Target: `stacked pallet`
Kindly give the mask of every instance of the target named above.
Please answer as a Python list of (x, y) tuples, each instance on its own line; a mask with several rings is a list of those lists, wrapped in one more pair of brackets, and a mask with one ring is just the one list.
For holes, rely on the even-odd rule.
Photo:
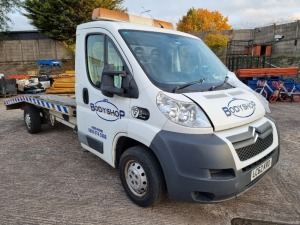
[(52, 85), (51, 84), (51, 88), (46, 90), (46, 93), (56, 94), (71, 93), (75, 93), (75, 71), (67, 71), (64, 73), (60, 74), (56, 77), (53, 78), (54, 81)]

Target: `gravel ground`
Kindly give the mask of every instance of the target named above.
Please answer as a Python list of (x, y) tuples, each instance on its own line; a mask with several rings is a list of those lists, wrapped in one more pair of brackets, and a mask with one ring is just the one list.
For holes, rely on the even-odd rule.
[(276, 103), (271, 105), (271, 116), (277, 120), (281, 134), (281, 154), (279, 163), (253, 188), (238, 198), (226, 202), (215, 204), (203, 204), (179, 202), (166, 199), (158, 205), (152, 208), (141, 208), (133, 204), (127, 197), (121, 185), (117, 171), (99, 158), (88, 152), (84, 152), (71, 129), (63, 125), (52, 126), (44, 125), (40, 134), (30, 135), (26, 130), (23, 124), (23, 112), (19, 110), (6, 111), (3, 102), (8, 99), (0, 99), (0, 224), (125, 224), (231, 224), (231, 220), (235, 218), (243, 218), (276, 222), (280, 224), (300, 224), (300, 131), (300, 104), (294, 103)]

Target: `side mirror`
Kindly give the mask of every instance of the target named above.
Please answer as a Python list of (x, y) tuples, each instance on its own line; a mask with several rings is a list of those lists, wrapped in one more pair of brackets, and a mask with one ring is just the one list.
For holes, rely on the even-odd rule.
[(104, 67), (102, 74), (100, 89), (103, 94), (104, 95), (108, 97), (113, 97), (114, 94), (121, 96), (124, 94), (124, 91), (122, 83), (123, 83), (123, 77), (125, 77), (127, 76), (125, 71), (114, 71), (114, 66), (111, 64), (109, 64)]

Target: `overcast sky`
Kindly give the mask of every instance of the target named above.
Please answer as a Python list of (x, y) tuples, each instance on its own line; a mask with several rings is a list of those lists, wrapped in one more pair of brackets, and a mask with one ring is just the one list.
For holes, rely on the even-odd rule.
[[(282, 23), (300, 20), (300, 0), (180, 0), (174, 1), (168, 0), (124, 0), (123, 5), (128, 9), (128, 13), (149, 17), (149, 14), (155, 18), (172, 22), (176, 28), (176, 23), (185, 15), (190, 8), (205, 8), (211, 11), (217, 10), (224, 16), (228, 16), (229, 20), (229, 23), (232, 27), (237, 29), (258, 27), (268, 25), (274, 23)], [(34, 29), (29, 23), (26, 17), (25, 17), (17, 13), (13, 14), (8, 14), (14, 23), (12, 26), (13, 30), (29, 30)], [(144, 11), (149, 11), (148, 13)]]

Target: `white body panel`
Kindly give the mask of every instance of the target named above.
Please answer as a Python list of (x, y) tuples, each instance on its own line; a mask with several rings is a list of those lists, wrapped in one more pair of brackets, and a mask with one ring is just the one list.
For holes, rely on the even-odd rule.
[(264, 116), (265, 112), (264, 108), (260, 103), (258, 99), (251, 93), (243, 89), (239, 88), (233, 89), (208, 92), (191, 93), (183, 94), (185, 95), (200, 105), (210, 118), (216, 131), (228, 129), (240, 126), (249, 123), (258, 119)]
[[(128, 121), (130, 117), (130, 98), (123, 98), (116, 95), (112, 98), (104, 96), (99, 89), (93, 86), (88, 78), (87, 69), (84, 65), (87, 65), (86, 58), (80, 57), (76, 62), (78, 62), (80, 66), (76, 68), (76, 76), (77, 82), (76, 88), (77, 110), (78, 117), (80, 121), (78, 124), (78, 130), (86, 135), (103, 143), (103, 154), (96, 153), (97, 155), (113, 166), (113, 156), (111, 150), (113, 147), (114, 139), (117, 133), (127, 133), (128, 127)], [(77, 36), (77, 52), (82, 52), (83, 54), (86, 50), (85, 47), (86, 37), (91, 34), (95, 34), (100, 33), (108, 36), (112, 39), (115, 39), (107, 30), (99, 28), (91, 28), (89, 29), (83, 29)], [(85, 87), (88, 91), (89, 100), (88, 104), (83, 103), (83, 90)], [(114, 115), (106, 112), (107, 109), (116, 111)], [(121, 55), (123, 50), (119, 49)], [(90, 146), (87, 150), (91, 150)], [(86, 148), (86, 145), (82, 146)], [(126, 57), (124, 57), (125, 61)]]
[[(119, 137), (124, 136), (134, 139), (147, 146), (149, 146), (157, 133), (162, 130), (190, 134), (210, 134), (214, 133), (223, 139), (227, 142), (229, 141), (224, 137), (230, 133), (235, 134), (246, 129), (249, 124), (260, 124), (265, 114), (264, 108), (258, 99), (251, 93), (245, 89), (237, 88), (227, 90), (178, 94), (176, 93), (165, 93), (167, 96), (180, 101), (195, 103), (201, 107), (211, 120), (213, 127), (209, 128), (193, 128), (181, 126), (172, 122), (161, 113), (156, 104), (156, 97), (161, 90), (152, 84), (126, 44), (118, 31), (120, 29), (125, 29), (144, 30), (156, 32), (180, 34), (187, 37), (196, 38), (193, 36), (175, 31), (120, 22), (112, 22), (98, 21), (80, 25), (77, 29), (76, 68), (76, 91), (78, 126), (79, 131), (87, 135), (98, 139), (103, 142), (104, 154), (96, 154), (113, 166), (115, 161), (115, 149), (116, 143)], [(133, 76), (139, 90), (139, 97), (136, 99), (125, 98), (115, 95), (112, 98), (104, 97), (100, 90), (93, 87), (87, 78), (86, 60), (83, 56), (87, 50), (85, 48), (86, 36), (91, 33), (103, 33), (112, 39), (117, 48)], [(95, 103), (104, 100), (125, 112), (124, 117), (113, 122), (109, 122), (102, 119), (96, 113), (91, 111), (91, 103)], [(132, 109), (136, 106), (148, 109), (150, 114), (149, 120), (138, 120), (132, 116)], [(242, 167), (249, 164), (268, 153), (268, 150), (246, 162), (240, 163), (233, 148), (232, 153), (238, 168)], [(99, 128), (106, 135), (106, 139), (100, 138), (88, 132), (91, 127)], [(82, 92), (83, 88), (88, 88), (90, 98), (90, 103), (86, 104), (83, 103)], [(276, 134), (274, 135), (274, 142), (270, 149), (279, 144)], [(242, 105), (250, 102), (254, 107), (243, 106)], [(240, 112), (233, 112), (234, 107)], [(86, 149), (90, 150), (90, 146)]]
[[(78, 130), (87, 135), (97, 139), (103, 143), (103, 150), (104, 154), (96, 154), (114, 167), (114, 150), (115, 142), (118, 141), (119, 133), (138, 141), (147, 146), (149, 146), (154, 137), (162, 128), (167, 119), (159, 110), (156, 105), (156, 96), (159, 91), (146, 77), (143, 71), (119, 34), (117, 29), (104, 22), (95, 22), (81, 25), (79, 25), (77, 33), (77, 44), (76, 51), (78, 56), (76, 59), (76, 98), (77, 104)], [(139, 98), (135, 99), (125, 98), (115, 95), (111, 98), (105, 97), (100, 90), (92, 86), (87, 78), (86, 60), (82, 56), (86, 50), (85, 48), (86, 36), (95, 33), (105, 34), (112, 39), (122, 57), (129, 68), (139, 88)], [(115, 121), (106, 121), (100, 118), (96, 113), (91, 111), (90, 103), (94, 103), (105, 100), (109, 103), (113, 104), (125, 113), (124, 117)], [(131, 108), (135, 106), (140, 106), (149, 109), (151, 117), (147, 121), (137, 120), (131, 116)], [(92, 127), (98, 128), (106, 136), (106, 140), (96, 135), (89, 132)], [(89, 104), (83, 104), (83, 88), (87, 88), (89, 92), (90, 100)], [(86, 148), (87, 144), (82, 146), (88, 150), (92, 148)], [(116, 23), (117, 26), (123, 23)], [(140, 25), (132, 25), (135, 27)]]

